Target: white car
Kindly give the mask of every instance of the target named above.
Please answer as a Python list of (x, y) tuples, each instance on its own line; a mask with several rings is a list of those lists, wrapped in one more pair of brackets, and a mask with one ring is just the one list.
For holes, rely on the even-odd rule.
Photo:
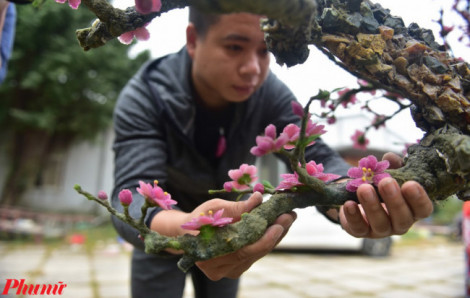
[(314, 250), (350, 250), (359, 251), (366, 255), (376, 257), (383, 257), (389, 255), (392, 243), (392, 238), (390, 237), (379, 239), (357, 238), (353, 237), (343, 230), (340, 225), (332, 223), (327, 219), (314, 207), (309, 207), (302, 209), (294, 209), (298, 216), (296, 220), (291, 227), (288, 233), (278, 245), (276, 249), (299, 249), (303, 250), (307, 249)]

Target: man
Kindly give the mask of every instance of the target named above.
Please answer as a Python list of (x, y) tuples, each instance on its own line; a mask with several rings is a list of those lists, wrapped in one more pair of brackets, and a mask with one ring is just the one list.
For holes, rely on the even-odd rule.
[[(133, 77), (122, 91), (115, 110), (115, 187), (113, 193), (113, 206), (120, 208), (117, 192), (125, 188), (135, 190), (140, 179), (150, 183), (156, 178), (178, 203), (177, 210), (163, 211), (155, 208), (146, 219), (146, 223), (154, 230), (164, 235), (174, 236), (186, 233), (180, 226), (202, 212), (224, 208), (224, 216), (238, 218), (262, 202), (261, 194), (256, 193), (245, 201), (232, 203), (233, 197), (228, 194), (220, 199), (212, 199), (207, 193), (207, 189), (220, 189), (228, 179), (227, 172), (243, 163), (252, 164), (256, 158), (249, 153), (257, 137), (270, 122), (281, 129), (287, 124), (299, 120), (291, 111), (291, 103), (295, 98), (288, 88), (269, 71), (269, 57), (259, 25), (260, 16), (243, 13), (219, 16), (202, 14), (191, 7), (189, 24), (186, 31), (186, 47), (179, 52), (148, 63)], [(326, 216), (340, 221), (346, 232), (358, 237), (381, 237), (404, 233), (417, 219), (426, 217), (432, 212), (432, 204), (424, 191), (417, 183), (409, 182), (400, 189), (394, 179), (386, 179), (378, 186), (386, 207), (381, 205), (373, 188), (367, 185), (357, 190), (361, 206), (353, 202), (347, 202), (339, 213), (331, 209)], [(239, 276), (256, 261), (271, 251), (287, 231), (295, 218), (294, 212), (280, 216), (259, 241), (228, 255), (197, 263), (191, 273), (197, 297), (236, 297)], [(114, 218), (114, 224), (121, 235), (135, 246), (132, 261), (132, 293), (134, 297), (182, 297), (186, 275), (176, 268), (177, 252), (169, 251), (161, 256), (146, 255), (142, 250), (143, 244), (138, 238), (137, 232)], [(307, 159), (323, 163), (326, 172), (344, 174), (349, 167), (339, 156), (320, 140), (306, 151)], [(138, 218), (143, 197), (131, 205), (131, 214)], [(221, 139), (226, 139), (226, 150), (218, 145)], [(394, 155), (392, 162), (396, 167), (398, 162)]]

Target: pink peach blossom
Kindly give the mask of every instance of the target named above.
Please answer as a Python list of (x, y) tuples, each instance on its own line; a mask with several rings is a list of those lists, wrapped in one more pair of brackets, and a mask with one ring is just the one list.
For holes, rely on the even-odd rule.
[(273, 124), (269, 124), (265, 129), (264, 136), (256, 136), (256, 142), (257, 146), (252, 147), (250, 151), (252, 155), (258, 156), (262, 156), (272, 152), (276, 152), (280, 150), (287, 143), (287, 139), (285, 135), (280, 135), (278, 139), (276, 133), (276, 128)]
[(357, 129), (352, 137), (351, 135), (351, 140), (353, 140), (353, 147), (357, 149), (363, 150), (367, 150), (367, 146), (369, 143), (369, 139), (366, 138), (364, 132), (358, 130)]
[(300, 127), (297, 126), (297, 125), (290, 123), (292, 124), (288, 124), (283, 130), (282, 135), (285, 135), (288, 141), (288, 143), (284, 145), (284, 148), (287, 149), (291, 149), (295, 148), (296, 143), (299, 138), (300, 134)]
[(171, 199), (171, 195), (163, 190), (157, 185), (159, 181), (155, 180), (154, 182), (154, 186), (148, 183), (142, 182), (144, 181), (139, 181), (140, 189), (138, 186), (137, 190), (146, 200), (151, 206), (159, 206), (163, 209), (167, 210), (172, 209), (172, 205), (178, 204), (177, 202)]
[(249, 185), (257, 180), (256, 173), (257, 175), (257, 168), (253, 165), (242, 164), (239, 169), (230, 170), (228, 173), (229, 177), (233, 180), (231, 183), (232, 187), (238, 190), (244, 190), (249, 189)]
[[(351, 103), (352, 104), (356, 103), (357, 102), (357, 98), (355, 94), (353, 94), (346, 98), (341, 99), (341, 105), (345, 108), (347, 108), (347, 105)], [(338, 90), (338, 95), (341, 97), (345, 96), (347, 92), (348, 92), (352, 89), (348, 88), (346, 88), (339, 91)]]
[(384, 172), (390, 165), (389, 161), (385, 160), (380, 162), (378, 162), (375, 156), (371, 155), (359, 160), (359, 166), (348, 169), (348, 176), (355, 179), (348, 181), (346, 186), (346, 190), (353, 192), (357, 190), (360, 185), (365, 184), (373, 184), (377, 186), (378, 184), (383, 178), (390, 177), (390, 174)]
[[(341, 176), (334, 174), (324, 173), (324, 168), (322, 163), (316, 164), (316, 161), (311, 161), (306, 164), (306, 170), (309, 175), (316, 178), (326, 182), (339, 178)], [(298, 180), (299, 176), (295, 171), (293, 174), (281, 174), (281, 178), (284, 178), (276, 188), (276, 190), (285, 189), (290, 189), (293, 187), (304, 185)]]
[(318, 125), (317, 123), (313, 123), (310, 119), (307, 123), (306, 132), (306, 137), (309, 137), (315, 135), (321, 135), (327, 132), (324, 129), (325, 125)]
[(207, 225), (215, 227), (222, 227), (232, 222), (234, 218), (228, 217), (221, 217), (225, 209), (219, 209), (215, 214), (210, 210), (206, 216), (203, 212), (198, 218), (194, 218), (190, 221), (180, 226), (184, 229), (191, 230), (198, 230), (202, 227)]
[(280, 175), (283, 180), (282, 180), (276, 188), (276, 190), (286, 189), (290, 189), (297, 186), (303, 185), (298, 179), (299, 177), (297, 173), (289, 174), (291, 173), (285, 173), (287, 174), (282, 174)]
[[(285, 135), (288, 141), (284, 146), (285, 149), (294, 149), (297, 144), (297, 142), (300, 136), (300, 127), (294, 124), (288, 124), (284, 129), (281, 135)], [(320, 125), (313, 123), (310, 119), (308, 120), (305, 132), (305, 137), (308, 138), (315, 135), (320, 135), (325, 133), (324, 125)], [(316, 142), (313, 141), (308, 144), (308, 146), (312, 145)]]
[[(81, 0), (68, 0), (68, 1), (69, 6), (73, 9), (78, 9), (79, 5), (81, 4)], [(57, 3), (61, 3), (62, 4), (66, 2), (67, 0), (56, 0)]]
[(148, 40), (150, 38), (150, 34), (146, 27), (147, 25), (142, 26), (144, 27), (140, 27), (132, 31), (126, 32), (120, 35), (118, 38), (119, 41), (124, 44), (131, 44), (135, 36), (138, 40), (144, 41)]
[(313, 177), (315, 177), (325, 182), (327, 182), (336, 179), (340, 177), (340, 175), (333, 174), (329, 173), (324, 173), (324, 168), (322, 163), (316, 164), (316, 162), (314, 161), (310, 161), (310, 162), (306, 164), (306, 169), (309, 175)]

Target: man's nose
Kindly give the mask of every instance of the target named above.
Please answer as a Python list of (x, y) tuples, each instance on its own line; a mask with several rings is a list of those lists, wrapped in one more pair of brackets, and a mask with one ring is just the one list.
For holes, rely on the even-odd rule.
[(245, 59), (244, 59), (240, 68), (240, 71), (241, 75), (259, 75), (261, 72), (260, 61), (258, 55), (255, 53), (251, 53), (247, 55), (246, 55)]

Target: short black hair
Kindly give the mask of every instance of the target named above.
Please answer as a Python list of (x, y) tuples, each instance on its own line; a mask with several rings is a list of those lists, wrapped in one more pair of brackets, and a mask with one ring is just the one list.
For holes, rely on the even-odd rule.
[(195, 27), (197, 34), (201, 37), (205, 37), (205, 36), (207, 32), (210, 27), (218, 22), (221, 16), (217, 14), (204, 12), (200, 10), (193, 6), (189, 6), (189, 22), (192, 23)]

